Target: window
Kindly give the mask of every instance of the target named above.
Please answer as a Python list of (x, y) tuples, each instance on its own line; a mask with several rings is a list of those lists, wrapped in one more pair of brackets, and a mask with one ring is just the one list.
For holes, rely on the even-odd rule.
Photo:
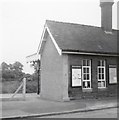
[(98, 88), (105, 88), (106, 86), (105, 72), (105, 60), (101, 60), (99, 61), (98, 62)]
[(81, 67), (79, 66), (72, 66), (72, 87), (77, 87), (82, 85), (81, 82)]
[(117, 69), (116, 65), (109, 65), (109, 83), (112, 84), (117, 83)]
[(91, 60), (88, 60), (86, 59), (82, 61), (82, 87), (85, 89), (91, 88)]

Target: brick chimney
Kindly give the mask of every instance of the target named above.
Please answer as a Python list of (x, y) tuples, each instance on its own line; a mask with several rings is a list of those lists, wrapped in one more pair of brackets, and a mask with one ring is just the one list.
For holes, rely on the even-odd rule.
[(114, 4), (114, 0), (100, 0), (101, 14), (101, 26), (103, 30), (107, 32), (111, 32), (112, 30), (112, 5)]

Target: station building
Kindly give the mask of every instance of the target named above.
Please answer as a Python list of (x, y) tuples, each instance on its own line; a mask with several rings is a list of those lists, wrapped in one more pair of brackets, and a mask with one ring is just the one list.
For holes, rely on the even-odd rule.
[(60, 101), (68, 101), (72, 99), (77, 99), (90, 97), (95, 98), (101, 97), (116, 96), (117, 94), (117, 58), (119, 54), (117, 51), (117, 35), (119, 30), (112, 29), (112, 5), (114, 4), (113, 0), (100, 0), (101, 14), (101, 27), (92, 26), (73, 23), (68, 23), (55, 21), (47, 20), (46, 21), (41, 39), (41, 41), (39, 45), (37, 54), (41, 55), (40, 56), (41, 66), (40, 91), (40, 97), (42, 98)]

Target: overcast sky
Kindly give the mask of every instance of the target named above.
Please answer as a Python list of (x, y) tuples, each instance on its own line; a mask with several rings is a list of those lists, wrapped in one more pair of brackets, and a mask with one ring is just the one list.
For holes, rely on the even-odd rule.
[[(99, 0), (1, 0), (0, 3), (0, 46), (1, 50), (0, 51), (2, 56), (0, 56), (0, 62), (4, 61), (9, 64), (10, 63), (12, 63), (16, 61), (20, 61), (24, 66), (24, 71), (26, 72), (30, 72), (30, 74), (32, 70), (29, 65), (30, 64), (26, 64), (26, 56), (36, 53), (39, 45), (41, 36), (45, 22), (46, 19), (58, 21), (62, 21), (76, 23), (88, 25), (99, 26), (101, 25), (101, 11), (99, 5)], [(119, 1), (119, 0), (115, 0), (115, 4), (113, 6), (113, 28), (117, 29), (117, 1)]]

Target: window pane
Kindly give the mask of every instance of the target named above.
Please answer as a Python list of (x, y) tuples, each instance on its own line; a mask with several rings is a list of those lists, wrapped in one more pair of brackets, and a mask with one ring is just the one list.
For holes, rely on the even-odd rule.
[(83, 88), (87, 88), (88, 85), (86, 80), (85, 82), (84, 80), (83, 84)]
[(83, 88), (86, 88), (85, 83), (83, 80)]
[(90, 60), (87, 60), (87, 66), (90, 66)]
[(104, 68), (102, 68), (102, 73), (104, 73)]
[(87, 73), (89, 73), (89, 68), (87, 68)]
[(83, 66), (90, 66), (90, 60), (83, 60)]
[(88, 84), (87, 87), (90, 88), (90, 81), (88, 81), (87, 84)]
[(83, 88), (90, 88), (91, 86), (90, 81), (83, 81)]
[(101, 68), (99, 68), (99, 73), (101, 73)]
[(101, 79), (101, 74), (99, 74), (99, 79)]
[(98, 81), (98, 87), (101, 87), (101, 81)]
[(86, 74), (83, 75), (84, 80), (86, 80)]
[(105, 61), (103, 59), (102, 62), (102, 66), (104, 66)]
[(105, 87), (105, 82), (103, 81), (101, 81), (101, 87)]
[(101, 84), (102, 87), (105, 87), (105, 81), (102, 81)]
[(89, 74), (87, 74), (87, 80), (89, 80)]
[(104, 74), (102, 74), (102, 79), (104, 79)]
[(83, 68), (83, 72), (86, 73), (86, 68)]
[(98, 87), (105, 87), (105, 81), (98, 81)]
[(98, 61), (98, 66), (100, 66), (100, 61)]
[(86, 60), (83, 60), (83, 66), (86, 66)]

